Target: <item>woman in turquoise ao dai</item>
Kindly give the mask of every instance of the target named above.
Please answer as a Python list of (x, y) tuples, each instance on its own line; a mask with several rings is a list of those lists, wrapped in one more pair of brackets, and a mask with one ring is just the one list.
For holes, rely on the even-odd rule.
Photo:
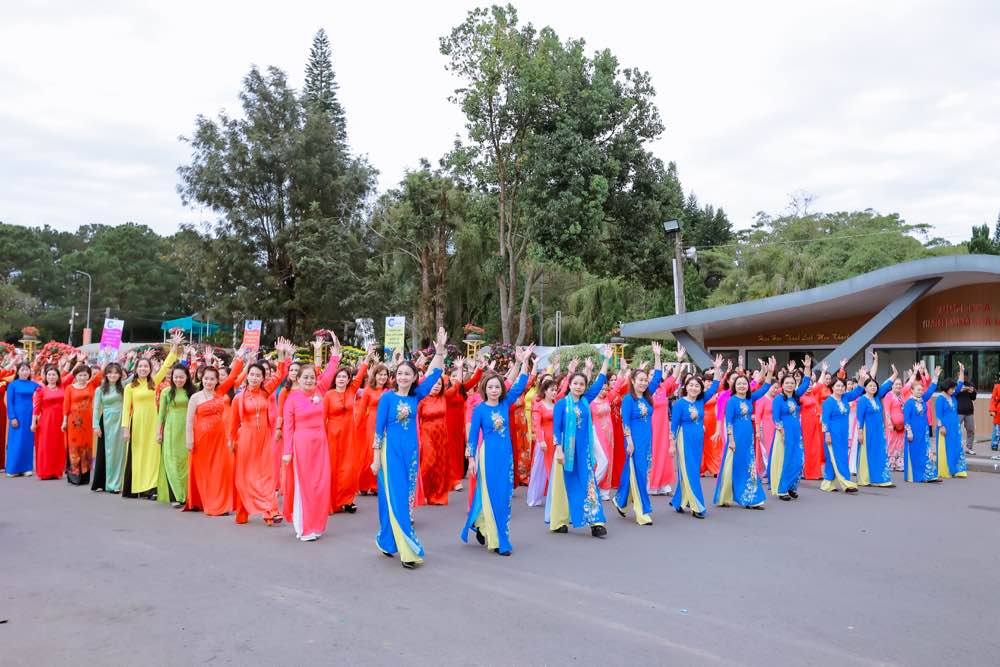
[(781, 379), (781, 390), (772, 402), (772, 412), (775, 425), (775, 431), (768, 466), (768, 473), (771, 492), (784, 501), (798, 498), (797, 489), (804, 466), (804, 448), (798, 399), (807, 391), (811, 381), (811, 358), (807, 355), (804, 360), (804, 371), (801, 383), (796, 387), (795, 377), (790, 372)]
[(640, 525), (652, 525), (652, 508), (648, 494), (647, 481), (653, 454), (652, 447), (652, 422), (654, 406), (652, 396), (657, 390), (663, 380), (660, 343), (654, 341), (651, 345), (654, 357), (654, 371), (651, 379), (646, 370), (639, 368), (632, 372), (630, 392), (622, 399), (621, 406), (622, 425), (626, 447), (626, 459), (621, 475), (621, 480), (613, 503), (619, 515), (625, 518), (630, 500), (636, 521)]
[(823, 403), (821, 421), (825, 450), (825, 458), (823, 480), (820, 486), (820, 490), (828, 492), (838, 491), (838, 486), (847, 493), (855, 493), (859, 490), (851, 478), (849, 467), (850, 433), (850, 402), (859, 397), (863, 390), (863, 384), (846, 393), (846, 382), (838, 376), (831, 387), (832, 393)]
[(955, 477), (967, 477), (967, 465), (959, 425), (955, 395), (964, 387), (964, 365), (959, 362), (959, 372), (957, 380), (947, 379), (940, 385), (940, 393), (935, 400), (935, 441), (937, 449), (938, 475), (944, 479)]
[(906, 443), (904, 450), (904, 475), (907, 482), (919, 483), (940, 482), (935, 446), (930, 437), (930, 428), (927, 415), (928, 407), (923, 395), (933, 395), (937, 388), (936, 380), (925, 389), (921, 380), (917, 377), (911, 382), (910, 396), (903, 408)]
[(473, 410), (468, 433), (466, 455), (469, 460), (469, 469), (475, 471), (477, 481), (472, 502), (460, 537), (467, 543), (469, 530), (474, 530), (479, 543), (502, 556), (509, 556), (512, 550), (509, 534), (509, 524), (513, 491), (513, 451), (509, 419), (511, 408), (523, 393), (527, 383), (527, 365), (534, 349), (529, 348), (516, 352), (520, 368), (518, 378), (508, 392), (504, 390), (504, 378), (493, 373), (483, 383), (483, 401)]
[(726, 403), (725, 418), (725, 428), (728, 446), (723, 449), (723, 456), (714, 497), (714, 504), (721, 507), (734, 503), (745, 508), (763, 510), (766, 495), (756, 469), (756, 455), (753, 416), (755, 402), (764, 398), (770, 389), (776, 362), (775, 358), (771, 356), (761, 385), (751, 395), (749, 379), (745, 376), (736, 377), (733, 387), (733, 392)]
[(611, 352), (610, 347), (605, 351), (604, 361), (598, 377), (591, 387), (587, 390), (587, 377), (582, 373), (573, 373), (569, 380), (569, 394), (557, 402), (553, 410), (553, 440), (556, 445), (546, 503), (546, 517), (551, 532), (567, 533), (569, 525), (578, 528), (590, 526), (592, 536), (600, 538), (606, 536), (605, 517), (599, 495), (594, 467), (596, 463), (595, 447), (600, 447), (593, 425), (589, 402), (597, 397), (606, 381), (606, 373)]
[(376, 545), (383, 554), (390, 557), (399, 554), (402, 566), (410, 570), (423, 561), (424, 550), (415, 534), (412, 523), (412, 510), (418, 472), (418, 437), (416, 420), (418, 403), (428, 395), (441, 376), (447, 338), (445, 330), (440, 328), (435, 343), (435, 354), (424, 379), (417, 387), (417, 370), (409, 360), (400, 363), (395, 372), (396, 390), (384, 393), (377, 408), (373, 459), (371, 470), (377, 477), (378, 489), (379, 531), (376, 536)]
[(670, 435), (671, 439), (670, 454), (675, 458), (678, 474), (678, 488), (673, 495), (672, 504), (676, 512), (680, 513), (689, 508), (693, 517), (703, 519), (706, 511), (700, 479), (700, 473), (705, 436), (704, 429), (704, 404), (714, 396), (720, 384), (721, 370), (723, 359), (722, 355), (718, 355), (714, 362), (713, 381), (707, 391), (700, 377), (690, 376), (684, 383), (685, 395), (676, 401), (671, 411)]
[(857, 467), (858, 486), (894, 487), (892, 480), (887, 448), (885, 418), (882, 406), (882, 400), (891, 390), (893, 383), (899, 374), (893, 365), (893, 374), (880, 386), (873, 376), (863, 381), (864, 395), (857, 401), (856, 418), (859, 434), (859, 457)]

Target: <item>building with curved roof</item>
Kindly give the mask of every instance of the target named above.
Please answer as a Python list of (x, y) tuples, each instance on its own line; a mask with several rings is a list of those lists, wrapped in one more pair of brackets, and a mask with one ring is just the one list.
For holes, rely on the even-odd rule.
[[(1000, 255), (951, 255), (921, 259), (888, 267), (820, 287), (752, 301), (623, 324), (622, 333), (625, 337), (661, 339), (675, 338), (689, 350), (692, 358), (701, 368), (710, 365), (710, 357), (718, 353), (755, 367), (756, 359), (774, 355), (781, 364), (808, 354), (835, 367), (843, 357), (849, 359), (851, 370), (870, 361), (877, 350), (882, 371), (894, 363), (900, 371), (923, 359), (929, 367), (942, 365), (945, 377), (956, 374), (960, 360), (986, 397), (1000, 371)], [(976, 411), (987, 417), (985, 408)]]

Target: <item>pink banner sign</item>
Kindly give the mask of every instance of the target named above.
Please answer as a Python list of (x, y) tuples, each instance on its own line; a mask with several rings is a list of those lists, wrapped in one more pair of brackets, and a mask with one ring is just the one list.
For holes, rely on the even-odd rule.
[(124, 324), (124, 320), (116, 319), (106, 319), (104, 323), (99, 346), (99, 354), (103, 357), (111, 361), (116, 359), (121, 342)]

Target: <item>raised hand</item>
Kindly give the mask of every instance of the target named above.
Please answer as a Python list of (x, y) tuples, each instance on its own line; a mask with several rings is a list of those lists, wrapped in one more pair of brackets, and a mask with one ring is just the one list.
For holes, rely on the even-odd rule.
[(678, 344), (677, 349), (677, 360), (680, 361), (683, 359), (686, 354), (686, 350), (683, 345)]
[(446, 352), (447, 344), (447, 332), (444, 327), (438, 328), (438, 330), (435, 342), (435, 351), (437, 355), (444, 356)]
[(795, 361), (793, 360), (789, 360), (788, 364), (786, 366), (787, 369), (789, 373), (790, 373), (794, 372), (796, 365)]
[(661, 356), (662, 345), (657, 341), (651, 341), (651, 349), (655, 359)]
[(806, 368), (811, 368), (813, 359), (812, 359), (811, 355), (807, 354), (806, 354), (803, 361), (805, 369)]

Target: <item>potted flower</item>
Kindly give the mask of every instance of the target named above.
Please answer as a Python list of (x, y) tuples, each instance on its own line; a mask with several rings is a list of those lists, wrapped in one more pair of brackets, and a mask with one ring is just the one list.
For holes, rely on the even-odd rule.
[(620, 327), (616, 326), (609, 332), (610, 340), (611, 345), (618, 345), (625, 344), (626, 340), (620, 333)]
[(485, 330), (482, 328), (470, 323), (464, 324), (463, 331), (465, 336), (463, 341), (482, 341)]
[(26, 326), (21, 329), (21, 332), (25, 340), (38, 341), (39, 332), (38, 328), (34, 326)]

